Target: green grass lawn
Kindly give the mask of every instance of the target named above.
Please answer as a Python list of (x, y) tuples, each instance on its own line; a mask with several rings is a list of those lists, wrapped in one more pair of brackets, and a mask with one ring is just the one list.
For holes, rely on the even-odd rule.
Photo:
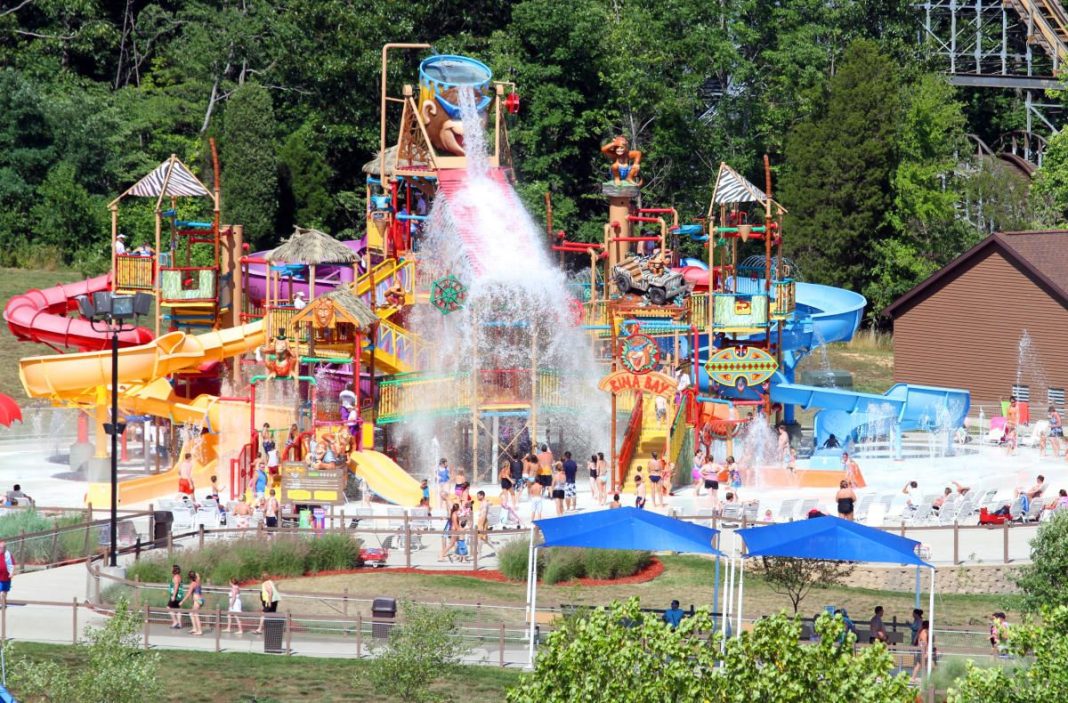
[[(19, 380), (18, 371), (18, 360), (27, 356), (54, 354), (53, 350), (43, 345), (17, 341), (5, 325), (0, 326), (0, 392), (15, 398), (21, 404), (26, 402), (27, 398)], [(61, 283), (67, 283), (84, 279), (80, 273), (70, 270), (46, 271), (0, 268), (0, 305), (6, 305), (10, 298), (31, 289), (37, 288), (42, 289)]]
[[(379, 696), (366, 681), (354, 686), (354, 678), (367, 672), (368, 662), (364, 660), (320, 659), (259, 654), (165, 651), (162, 655), (160, 678), (165, 694), (158, 701), (163, 703), (282, 703), (309, 701), (328, 703), (339, 701), (374, 701), (382, 703), (397, 703), (399, 699)], [(465, 666), (451, 678), (438, 681), (435, 687), (451, 691), (457, 700), (503, 701), (506, 689), (517, 682), (518, 671), (486, 666)], [(70, 667), (86, 666), (85, 653), (73, 647), (19, 642), (8, 654), (7, 667), (24, 657), (34, 660), (58, 660)], [(35, 702), (19, 697), (19, 701)], [(18, 698), (18, 689), (11, 691)]]
[[(362, 599), (385, 595), (393, 595), (418, 601), (523, 606), (525, 602), (525, 584), (491, 582), (464, 576), (405, 574), (384, 569), (353, 574), (302, 578), (279, 581), (280, 590), (339, 594), (347, 591), (350, 597)], [(713, 562), (703, 556), (660, 556), (665, 566), (664, 574), (654, 580), (641, 584), (593, 586), (563, 585), (538, 585), (538, 603), (547, 607), (557, 607), (563, 604), (602, 605), (614, 600), (638, 595), (644, 606), (662, 608), (676, 598), (686, 607), (712, 603), (713, 596)], [(802, 615), (811, 616), (827, 605), (845, 607), (858, 622), (869, 619), (876, 604), (885, 606), (887, 622), (896, 615), (899, 621), (908, 620), (914, 604), (914, 593), (833, 587), (814, 589), (801, 606)], [(984, 628), (994, 610), (1016, 611), (1019, 600), (1011, 596), (939, 595), (936, 600), (939, 627)], [(745, 580), (745, 617), (755, 617), (790, 609), (789, 599), (772, 591), (759, 577), (750, 575)], [(303, 599), (286, 601), (283, 597), (283, 607), (309, 614), (329, 615), (337, 613), (330, 606)], [(486, 611), (485, 618), (523, 621), (523, 612)], [(927, 608), (925, 592), (922, 607)]]

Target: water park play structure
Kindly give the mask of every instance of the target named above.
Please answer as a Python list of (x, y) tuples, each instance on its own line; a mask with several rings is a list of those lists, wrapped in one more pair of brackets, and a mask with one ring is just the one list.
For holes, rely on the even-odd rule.
[[(672, 208), (637, 207), (642, 153), (618, 137), (602, 149), (611, 164), (601, 189), (609, 204), (602, 242), (575, 242), (548, 226), (549, 238), (525, 211), (514, 189), (507, 124), (520, 105), (513, 85), (494, 81), (488, 66), (468, 57), (431, 55), (420, 63), (418, 84), (392, 94), (386, 78), (390, 50), (428, 49), (422, 45), (387, 45), (383, 50), (380, 154), (363, 168), (366, 181), (366, 234), (359, 241), (339, 242), (319, 231), (299, 228), (275, 249), (249, 254), (241, 225), (224, 224), (217, 155), (210, 189), (174, 155), (111, 202), (113, 258), (110, 274), (11, 298), (3, 316), (16, 338), (76, 352), (23, 359), (19, 374), (28, 395), (83, 410), (84, 424), (71, 460), (89, 479), (88, 499), (97, 507), (109, 504), (103, 424), (109, 420), (105, 399), (117, 384), (121, 411), (150, 424), (161, 448), (171, 446), (169, 469), (122, 479), (118, 498), (123, 505), (166, 497), (176, 492), (179, 459), (190, 453), (197, 486), (218, 474), (234, 497), (245, 494), (265, 438), (277, 443), (285, 500), (310, 505), (344, 501), (342, 477), (300, 461), (322, 437), (346, 438), (348, 466), (379, 498), (415, 506), (423, 494), (418, 482), (442, 454), (468, 468), (470, 481), (496, 480), (501, 463), (536, 446), (610, 446), (614, 483), (629, 487), (636, 469), (657, 454), (685, 465), (699, 445), (720, 457), (737, 453), (750, 481), (769, 486), (836, 486), (841, 473), (836, 453), (819, 449), (832, 434), (844, 444), (878, 436), (899, 449), (901, 431), (957, 429), (969, 409), (967, 392), (899, 384), (881, 395), (797, 384), (798, 362), (820, 345), (852, 338), (867, 302), (857, 293), (800, 281), (795, 267), (782, 254), (784, 208), (770, 197), (770, 174), (763, 191), (725, 164), (720, 167), (707, 219), (684, 225)], [(155, 303), (153, 325), (122, 334), (118, 378), (111, 378), (109, 337), (75, 315), (77, 297), (105, 290), (152, 293)], [(791, 471), (775, 453), (772, 418), (791, 423), (795, 406), (815, 409), (815, 454), (809, 467)], [(137, 252), (119, 227), (120, 205), (129, 197), (154, 198), (155, 229)], [(708, 255), (684, 260), (677, 252), (687, 240)], [(551, 253), (578, 271), (569, 279)], [(97, 429), (95, 446), (89, 443), (89, 419)], [(397, 140), (386, 147), (391, 125)]]

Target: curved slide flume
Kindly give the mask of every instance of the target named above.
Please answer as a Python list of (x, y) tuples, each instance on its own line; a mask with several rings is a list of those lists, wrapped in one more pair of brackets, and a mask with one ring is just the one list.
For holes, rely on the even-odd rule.
[[(76, 310), (77, 306), (75, 299), (79, 296), (112, 289), (110, 273), (78, 282), (63, 284), (44, 289), (33, 289), (11, 298), (5, 307), (3, 315), (9, 329), (17, 339), (45, 344), (54, 347), (70, 347), (85, 351), (104, 350), (110, 348), (110, 336), (105, 332), (94, 330), (90, 322), (80, 318), (67, 316), (68, 312)], [(153, 335), (149, 330), (140, 327), (119, 334), (119, 341), (122, 346), (144, 344), (152, 340)]]
[(418, 506), (422, 497), (422, 490), (418, 481), (386, 455), (372, 450), (354, 451), (350, 456), (352, 471), (366, 482), (371, 491), (385, 500), (401, 506)]

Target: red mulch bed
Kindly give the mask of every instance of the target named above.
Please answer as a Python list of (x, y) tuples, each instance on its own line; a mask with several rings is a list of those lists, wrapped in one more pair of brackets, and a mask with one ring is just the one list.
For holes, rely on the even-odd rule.
[[(396, 568), (392, 567), (378, 568), (363, 567), (358, 569), (327, 571), (304, 576), (323, 576), (382, 573), (463, 576), (488, 581), (504, 583), (509, 581), (498, 570), (450, 570), (444, 569)], [(649, 565), (639, 572), (631, 576), (615, 579), (599, 579), (583, 578), (573, 581), (557, 583), (553, 585), (580, 585), (587, 586), (628, 585), (648, 582), (660, 576), (664, 571), (664, 565), (654, 556)]]

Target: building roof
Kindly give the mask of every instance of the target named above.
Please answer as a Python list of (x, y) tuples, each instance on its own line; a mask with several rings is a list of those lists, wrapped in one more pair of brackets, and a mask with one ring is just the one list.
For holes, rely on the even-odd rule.
[(900, 297), (882, 311), (882, 315), (896, 317), (963, 273), (973, 262), (995, 250), (1024, 271), (1044, 290), (1064, 306), (1068, 308), (1068, 230), (1045, 230), (1039, 231), (1000, 232), (986, 238), (959, 256), (918, 285)]
[(342, 286), (311, 301), (306, 307), (291, 318), (290, 325), (311, 319), (318, 308), (323, 305), (332, 305), (337, 320), (351, 323), (362, 332), (368, 332), (378, 320), (376, 313), (362, 300), (353, 292), (350, 286)]
[(267, 255), (267, 259), (271, 264), (282, 263), (311, 265), (352, 263), (357, 260), (356, 254), (341, 242), (318, 230), (302, 228), (298, 226), (288, 240)]

